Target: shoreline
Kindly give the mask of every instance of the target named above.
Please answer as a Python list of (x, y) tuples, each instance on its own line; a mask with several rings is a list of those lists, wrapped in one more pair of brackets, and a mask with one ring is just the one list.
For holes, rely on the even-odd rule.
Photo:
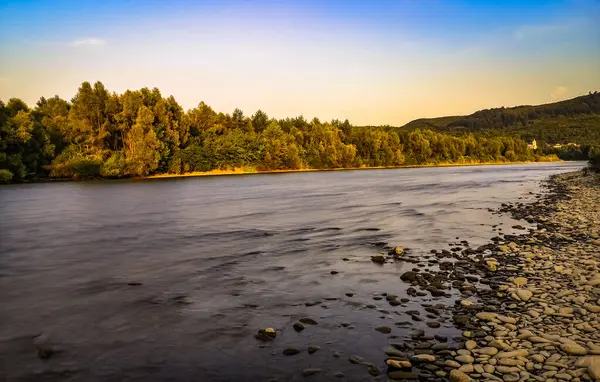
[(337, 168), (315, 169), (301, 169), (279, 170), (258, 171), (258, 170), (247, 171), (241, 168), (233, 170), (213, 170), (205, 172), (193, 172), (178, 174), (172, 174), (166, 173), (162, 174), (158, 174), (142, 177), (134, 177), (129, 179), (159, 179), (189, 177), (216, 176), (243, 175), (276, 174), (312, 172), (347, 171), (373, 170), (392, 169), (430, 168), (443, 167), (460, 167), (483, 166), (491, 165), (495, 166), (510, 165), (517, 165), (541, 163), (548, 163), (569, 162), (571, 161), (555, 160), (551, 161), (530, 161), (508, 162), (469, 163), (444, 163), (434, 164), (412, 165), (388, 166), (366, 167)]
[(490, 166), (501, 166), (546, 163), (578, 162), (576, 161), (566, 161), (560, 160), (536, 161), (500, 162), (472, 163), (447, 163), (412, 165), (388, 166), (366, 167), (336, 168), (312, 169), (308, 168), (300, 169), (278, 170), (259, 171), (257, 170), (247, 170), (243, 168), (237, 168), (233, 170), (213, 170), (205, 172), (192, 172), (177, 174), (164, 173), (145, 176), (114, 178), (87, 178), (83, 179), (69, 178), (39, 178), (27, 180), (19, 182), (12, 182), (0, 185), (23, 184), (41, 183), (64, 182), (99, 181), (130, 180), (162, 179), (177, 178), (202, 177), (242, 175), (262, 175), (313, 172), (353, 171), (370, 170), (403, 169), (420, 168), (455, 167)]
[[(460, 296), (453, 305), (439, 308), (451, 311), (453, 324), (461, 333), (450, 346), (435, 334), (438, 343), (430, 343), (434, 332), (413, 331), (409, 340), (387, 352), (388, 377), (392, 380), (419, 379), (462, 382), (478, 380), (511, 382), (522, 381), (600, 381), (600, 259), (600, 175), (583, 176), (583, 171), (551, 175), (542, 185), (550, 191), (537, 193), (537, 201), (526, 203), (517, 202), (504, 204), (495, 214), (510, 214), (513, 218), (537, 225), (525, 233), (492, 238), (489, 244), (452, 253), (448, 251), (431, 251), (439, 260), (438, 284), (451, 281), (451, 289), (459, 289)], [(430, 281), (418, 272), (404, 272), (401, 279), (423, 289), (433, 292)], [(454, 261), (442, 262), (442, 258), (454, 258)]]

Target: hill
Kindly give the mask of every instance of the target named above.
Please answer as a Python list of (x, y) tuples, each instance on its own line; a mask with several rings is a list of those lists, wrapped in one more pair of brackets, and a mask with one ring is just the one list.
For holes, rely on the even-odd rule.
[(401, 130), (429, 129), (454, 135), (461, 135), (467, 133), (474, 133), (478, 135), (495, 136), (514, 135), (529, 141), (535, 139), (544, 147), (572, 143), (583, 146), (600, 144), (600, 92), (595, 92), (571, 99), (553, 103), (532, 106), (528, 105), (506, 108), (505, 107), (481, 110), (466, 116), (457, 116), (417, 119), (399, 128)]

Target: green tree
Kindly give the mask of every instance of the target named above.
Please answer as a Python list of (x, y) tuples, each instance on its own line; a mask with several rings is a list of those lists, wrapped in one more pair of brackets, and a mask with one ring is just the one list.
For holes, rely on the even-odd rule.
[(258, 110), (251, 118), (251, 123), (253, 128), (255, 132), (259, 133), (263, 131), (269, 124), (269, 119), (268, 115), (261, 110)]
[(139, 176), (147, 175), (157, 168), (160, 158), (159, 152), (160, 144), (153, 127), (154, 116), (151, 110), (147, 106), (143, 106), (139, 109), (135, 124), (125, 138), (125, 152), (129, 174)]
[(261, 134), (262, 150), (263, 156), (259, 169), (267, 170), (298, 169), (302, 167), (300, 152), (296, 144), (295, 139), (292, 135), (285, 133), (275, 121), (269, 123)]

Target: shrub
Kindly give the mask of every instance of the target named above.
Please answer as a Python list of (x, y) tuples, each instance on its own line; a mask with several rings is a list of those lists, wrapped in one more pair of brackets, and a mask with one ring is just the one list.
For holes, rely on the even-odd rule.
[(108, 178), (117, 178), (122, 177), (126, 175), (126, 171), (127, 165), (125, 156), (121, 152), (116, 152), (108, 158), (108, 160), (102, 164), (100, 171), (100, 176)]
[(100, 159), (77, 156), (62, 162), (53, 163), (51, 173), (52, 177), (63, 178), (86, 179), (99, 177), (101, 170), (102, 163)]
[(10, 171), (6, 169), (0, 169), (0, 183), (10, 183), (13, 177), (13, 173)]

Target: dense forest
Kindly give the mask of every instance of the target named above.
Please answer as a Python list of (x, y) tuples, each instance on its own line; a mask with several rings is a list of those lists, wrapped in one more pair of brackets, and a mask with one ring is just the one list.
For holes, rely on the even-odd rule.
[(534, 106), (521, 106), (510, 108), (500, 108), (481, 110), (467, 116), (456, 116), (425, 119), (417, 119), (398, 129), (403, 130), (430, 129), (459, 136), (474, 133), (478, 135), (490, 137), (499, 136), (514, 136), (529, 141), (536, 140), (542, 154), (555, 154), (564, 159), (587, 159), (592, 146), (600, 147), (600, 92), (590, 92), (590, 94), (559, 102)]
[(354, 127), (347, 121), (322, 122), (316, 118), (309, 121), (301, 116), (277, 120), (260, 110), (248, 117), (238, 108), (230, 114), (218, 113), (203, 102), (186, 112), (172, 96), (164, 97), (157, 88), (127, 91), (122, 94), (110, 93), (100, 81), (92, 85), (85, 81), (70, 102), (56, 96), (48, 99), (42, 97), (33, 108), (14, 98), (5, 103), (0, 100), (0, 182), (20, 181), (44, 178), (115, 178), (167, 173), (220, 170), (240, 168), (252, 171), (341, 168), (453, 163), (507, 162), (541, 160), (540, 152), (528, 149), (526, 142), (517, 136), (488, 136), (472, 133), (457, 135), (442, 133), (427, 129), (400, 129), (389, 127)]

